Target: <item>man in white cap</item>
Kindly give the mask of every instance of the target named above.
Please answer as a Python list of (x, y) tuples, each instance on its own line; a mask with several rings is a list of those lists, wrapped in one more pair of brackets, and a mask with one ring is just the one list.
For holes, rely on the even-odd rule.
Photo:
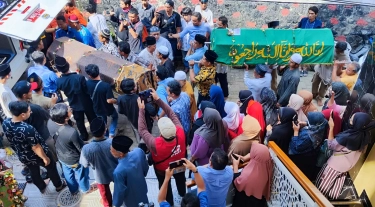
[[(151, 89), (152, 90), (151, 94), (156, 104), (164, 111), (167, 116), (159, 119), (158, 124), (160, 131), (160, 136), (156, 137), (148, 132), (145, 116), (145, 104), (138, 98), (139, 115), (138, 126), (139, 134), (143, 139), (150, 151), (153, 162), (155, 173), (159, 183), (159, 189), (162, 185), (165, 178), (165, 170), (168, 169), (170, 162), (174, 162), (186, 157), (186, 146), (184, 130), (177, 116), (169, 106), (159, 98), (155, 90)], [(186, 180), (184, 171), (173, 175), (175, 179), (176, 184), (179, 196), (183, 197), (186, 193), (186, 188), (185, 184)], [(166, 199), (172, 207), (174, 202), (171, 185), (169, 182)]]
[(288, 66), (283, 66), (279, 67), (277, 72), (282, 77), (279, 84), (278, 83), (277, 91), (278, 101), (277, 105), (280, 107), (284, 107), (288, 105), (289, 99), (292, 94), (296, 94), (299, 82), (300, 82), (300, 73), (299, 68), (302, 61), (302, 56), (298, 53), (294, 53), (290, 58)]
[(156, 48), (157, 52), (157, 57), (158, 57), (160, 61), (160, 65), (161, 65), (167, 68), (168, 70), (173, 72), (174, 74), (175, 70), (174, 65), (172, 61), (169, 57), (169, 54), (172, 53), (172, 50), (167, 50), (169, 49), (165, 46), (160, 46)]
[(182, 91), (189, 95), (190, 99), (190, 106), (191, 120), (194, 120), (194, 116), (197, 110), (197, 107), (194, 92), (192, 87), (189, 81), (186, 80), (186, 73), (183, 71), (177, 71), (174, 76), (174, 79), (178, 81), (180, 83)]
[(155, 37), (156, 41), (156, 47), (158, 48), (162, 46), (166, 46), (169, 52), (168, 58), (169, 57), (173, 62), (174, 57), (173, 55), (173, 51), (171, 45), (171, 43), (165, 38), (160, 35), (160, 29), (158, 27), (154, 26), (153, 25), (150, 29), (150, 36), (151, 36)]

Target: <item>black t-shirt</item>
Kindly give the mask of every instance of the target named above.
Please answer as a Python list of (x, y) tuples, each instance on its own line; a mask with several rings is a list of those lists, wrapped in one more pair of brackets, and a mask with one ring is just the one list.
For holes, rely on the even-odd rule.
[(138, 97), (138, 95), (136, 94), (126, 94), (118, 97), (118, 103), (117, 101), (118, 107), (118, 111), (120, 114), (124, 114), (137, 130), (138, 128), (138, 118), (139, 110), (137, 101)]
[[(113, 92), (111, 86), (107, 83), (103, 81), (99, 82), (99, 80), (88, 80), (87, 82), (87, 86), (88, 92), (90, 95), (93, 101), (93, 107), (96, 114), (96, 115), (101, 116), (108, 116), (112, 115), (115, 109), (113, 105), (114, 104), (109, 104), (106, 99), (110, 99), (114, 98)], [(97, 88), (95, 94), (93, 94), (95, 88), (98, 83), (99, 83), (99, 84)]]
[(46, 125), (47, 125), (47, 121), (49, 120), (49, 114), (47, 110), (38, 105), (29, 103), (31, 111), (32, 112), (30, 116), (25, 122), (33, 126), (40, 135), (45, 142), (48, 138), (49, 138), (50, 134), (48, 129)]
[(176, 34), (177, 32), (176, 28), (178, 27), (182, 27), (181, 21), (181, 17), (177, 12), (173, 11), (172, 15), (169, 17), (166, 12), (165, 10), (161, 10), (160, 13), (161, 14), (158, 20), (160, 22), (159, 25), (157, 25), (160, 29), (161, 36), (168, 38), (168, 34), (171, 33)]
[(168, 68), (168, 77), (172, 77), (173, 79), (174, 75), (174, 71), (175, 71), (173, 62), (168, 58), (164, 63), (162, 66), (164, 66), (167, 70)]

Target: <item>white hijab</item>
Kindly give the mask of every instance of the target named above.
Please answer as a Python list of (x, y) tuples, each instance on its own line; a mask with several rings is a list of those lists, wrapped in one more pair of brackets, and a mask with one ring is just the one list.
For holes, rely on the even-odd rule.
[(232, 102), (226, 102), (225, 105), (224, 110), (227, 114), (227, 116), (222, 119), (227, 123), (229, 129), (234, 130), (235, 130), (239, 127), (240, 119), (240, 112), (239, 107), (236, 103)]

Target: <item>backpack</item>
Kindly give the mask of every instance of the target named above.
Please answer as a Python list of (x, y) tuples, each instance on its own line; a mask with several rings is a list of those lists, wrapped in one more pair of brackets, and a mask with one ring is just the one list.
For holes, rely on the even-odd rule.
[[(141, 42), (143, 45), (146, 41), (146, 39), (149, 35), (146, 27), (142, 22), (143, 26), (143, 27), (141, 35)], [(136, 23), (134, 27), (135, 27), (135, 30), (138, 26), (140, 22), (141, 24), (141, 21), (137, 22), (139, 23)]]

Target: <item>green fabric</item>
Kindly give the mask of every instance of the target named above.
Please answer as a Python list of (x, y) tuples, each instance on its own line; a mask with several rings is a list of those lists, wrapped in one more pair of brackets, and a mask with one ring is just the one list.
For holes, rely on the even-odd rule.
[[(243, 63), (252, 64), (263, 64), (265, 63), (272, 64), (276, 63), (281, 64), (287, 64), (291, 55), (294, 53), (300, 53), (303, 57), (302, 64), (314, 64), (318, 63), (333, 64), (334, 45), (334, 41), (332, 33), (330, 29), (241, 29), (240, 35), (228, 35), (228, 29), (213, 29), (211, 36), (211, 49), (218, 54), (217, 62), (218, 62), (230, 65), (242, 65)], [(234, 51), (234, 56), (232, 53)]]

